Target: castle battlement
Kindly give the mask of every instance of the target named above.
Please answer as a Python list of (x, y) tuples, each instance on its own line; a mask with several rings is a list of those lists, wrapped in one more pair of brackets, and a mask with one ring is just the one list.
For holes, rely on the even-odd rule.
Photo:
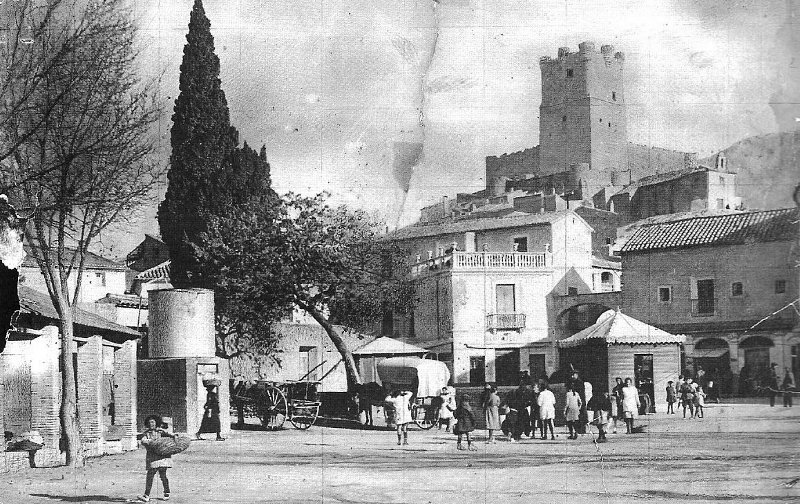
[(553, 66), (562, 67), (570, 65), (575, 65), (584, 64), (589, 61), (602, 62), (607, 66), (615, 64), (621, 67), (625, 60), (625, 56), (623, 52), (615, 52), (613, 45), (608, 44), (602, 45), (598, 52), (594, 43), (589, 41), (586, 41), (579, 44), (579, 48), (577, 52), (573, 52), (569, 47), (559, 47), (557, 57), (544, 56), (539, 59), (540, 66)]

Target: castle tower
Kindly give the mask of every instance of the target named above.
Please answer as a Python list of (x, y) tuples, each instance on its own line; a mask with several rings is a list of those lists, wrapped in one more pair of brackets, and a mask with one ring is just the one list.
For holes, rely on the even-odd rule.
[(603, 45), (599, 53), (592, 42), (582, 42), (577, 53), (570, 52), (569, 48), (559, 48), (558, 58), (544, 57), (540, 60), (542, 79), (542, 100), (540, 108), (540, 153), (539, 174), (544, 175), (567, 171), (573, 165), (588, 163), (590, 171), (598, 174), (597, 183), (607, 177), (610, 184), (612, 172), (627, 170), (627, 146), (626, 113), (623, 80), (624, 55), (620, 52), (615, 53), (612, 45)]

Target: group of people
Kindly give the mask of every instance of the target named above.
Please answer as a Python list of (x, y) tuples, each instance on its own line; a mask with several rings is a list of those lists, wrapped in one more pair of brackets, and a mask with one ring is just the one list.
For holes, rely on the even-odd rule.
[(795, 390), (795, 379), (791, 369), (787, 367), (784, 374), (783, 380), (779, 380), (776, 363), (772, 363), (770, 372), (769, 387), (768, 393), (771, 407), (775, 407), (775, 397), (779, 394), (783, 394), (783, 407), (792, 407), (793, 403), (792, 397)]
[[(483, 411), (485, 427), (488, 432), (487, 443), (496, 443), (498, 434), (502, 432), (510, 442), (520, 441), (523, 435), (535, 438), (538, 430), (539, 439), (555, 439), (554, 422), (556, 415), (556, 398), (547, 381), (542, 380), (532, 383), (523, 380), (518, 388), (501, 398), (495, 385), (487, 383), (480, 398), (480, 406)], [(593, 395), (591, 384), (580, 379), (575, 371), (566, 383), (564, 414), (570, 439), (577, 439), (579, 434), (585, 433), (588, 424), (595, 425), (598, 430), (598, 442), (606, 441), (607, 426), (613, 422), (613, 432), (617, 433), (617, 420), (624, 420), (628, 434), (634, 431), (634, 419), (638, 414), (640, 403), (638, 391), (629, 377), (624, 383), (621, 378), (617, 378), (617, 384), (611, 392)], [(439, 426), (458, 435), (458, 448), (463, 450), (462, 437), (466, 438), (468, 451), (473, 449), (470, 433), (474, 431), (476, 422), (469, 396), (463, 395), (457, 398), (453, 386), (443, 387), (440, 395)], [(411, 421), (410, 414), (405, 419), (407, 403), (399, 401), (391, 406), (404, 412), (396, 415), (398, 434), (398, 444), (407, 444), (407, 433), (404, 426)], [(398, 401), (391, 396), (386, 401)]]
[[(462, 395), (459, 401), (456, 401), (454, 387), (448, 386), (443, 388), (441, 392), (440, 417), (439, 427), (446, 425), (447, 432), (452, 431), (457, 437), (457, 449), (475, 451), (471, 434), (476, 429), (476, 420), (471, 405), (471, 398), (467, 395)], [(392, 421), (395, 425), (398, 445), (408, 445), (408, 426), (412, 421), (413, 392), (408, 391), (394, 390), (385, 398), (385, 404), (390, 408)], [(462, 444), (465, 438), (467, 447)]]
[(679, 375), (677, 383), (669, 380), (666, 387), (667, 407), (667, 414), (675, 414), (674, 408), (676, 403), (678, 408), (683, 410), (683, 417), (686, 418), (686, 413), (688, 408), (690, 414), (690, 418), (703, 418), (704, 414), (703, 410), (707, 395), (700, 383), (695, 381), (690, 377), (686, 377)]

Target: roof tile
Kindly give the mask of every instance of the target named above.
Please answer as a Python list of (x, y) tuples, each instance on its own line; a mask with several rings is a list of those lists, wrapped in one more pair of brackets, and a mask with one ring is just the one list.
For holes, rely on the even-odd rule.
[(644, 225), (637, 230), (621, 249), (622, 253), (661, 249), (709, 245), (737, 245), (753, 243), (794, 240), (797, 236), (799, 211), (795, 208), (696, 217)]

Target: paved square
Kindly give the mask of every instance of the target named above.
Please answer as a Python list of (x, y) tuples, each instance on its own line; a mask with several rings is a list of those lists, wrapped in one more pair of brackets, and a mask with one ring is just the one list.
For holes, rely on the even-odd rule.
[[(476, 452), (457, 452), (455, 436), (441, 431), (411, 430), (409, 447), (397, 447), (394, 432), (313, 426), (309, 431), (235, 431), (226, 442), (195, 442), (186, 453), (174, 457), (175, 467), (168, 472), (173, 492), (171, 502), (186, 503), (484, 503), (562, 502), (566, 503), (647, 502), (800, 502), (800, 408), (789, 409), (758, 404), (708, 405), (705, 419), (686, 419), (661, 413), (640, 418), (637, 423), (646, 426), (646, 433), (635, 435), (610, 435), (608, 444), (595, 445), (590, 434), (569, 442), (562, 428), (556, 441), (527, 440), (514, 444), (501, 441), (492, 445), (485, 444), (485, 436), (480, 432)], [(82, 503), (123, 502), (142, 493), (144, 481), (144, 451), (93, 459), (82, 469), (53, 468), (0, 476), (0, 500), (3, 504), (63, 502)], [(157, 481), (153, 497), (162, 495)]]

